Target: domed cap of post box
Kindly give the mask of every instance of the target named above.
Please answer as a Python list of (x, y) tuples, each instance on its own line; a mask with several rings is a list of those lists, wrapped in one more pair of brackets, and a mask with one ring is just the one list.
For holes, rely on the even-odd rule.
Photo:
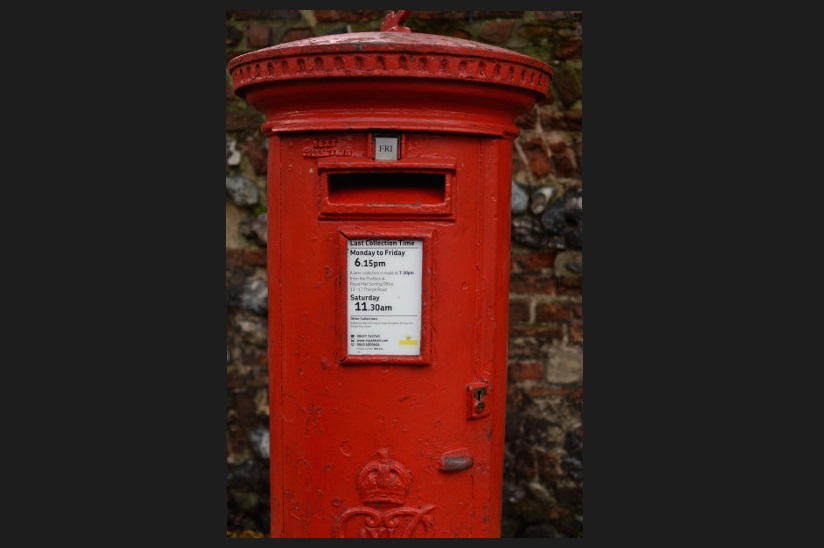
[(315, 130), (349, 130), (382, 128), (501, 135), (518, 135), (513, 119), (547, 96), (552, 72), (548, 63), (506, 49), (459, 38), (411, 32), (406, 28), (397, 26), (386, 31), (339, 34), (310, 38), (273, 46), (238, 56), (228, 63), (236, 93), (267, 116), (262, 130), (266, 133)]

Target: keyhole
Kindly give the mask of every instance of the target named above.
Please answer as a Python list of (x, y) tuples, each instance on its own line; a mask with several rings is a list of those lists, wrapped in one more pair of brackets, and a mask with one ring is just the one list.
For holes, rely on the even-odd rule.
[(475, 397), (477, 401), (475, 405), (475, 409), (478, 413), (482, 412), (485, 408), (485, 404), (482, 400), (486, 393), (486, 388), (482, 388), (475, 391)]

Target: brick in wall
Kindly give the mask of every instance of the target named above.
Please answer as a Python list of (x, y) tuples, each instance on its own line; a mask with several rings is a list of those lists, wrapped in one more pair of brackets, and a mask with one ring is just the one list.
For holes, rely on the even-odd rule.
[[(384, 19), (389, 11), (379, 10), (314, 10), (314, 14), (318, 22), (338, 22), (343, 21), (349, 23), (367, 22)], [(393, 12), (398, 10), (389, 10)]]
[(536, 137), (524, 143), (521, 146), (527, 158), (529, 165), (529, 169), (536, 178), (541, 179), (550, 174), (552, 170), (547, 147), (542, 138)]
[(549, 249), (538, 252), (532, 252), (524, 253), (516, 252), (512, 254), (511, 264), (512, 270), (517, 272), (541, 270), (553, 268), (557, 252), (555, 249)]
[(541, 274), (529, 272), (515, 272), (510, 274), (510, 293), (519, 294), (542, 294), (546, 295), (555, 293), (555, 282), (551, 276), (547, 274)]
[(527, 299), (511, 299), (509, 305), (509, 320), (511, 323), (524, 322), (530, 322), (530, 307), (531, 301)]
[(479, 38), (484, 41), (494, 44), (502, 44), (510, 39), (514, 26), (514, 21), (487, 21), (484, 25), (479, 35)]
[(288, 29), (283, 36), (280, 42), (285, 43), (313, 37), (313, 33), (311, 29), (307, 28)]
[(262, 48), (271, 45), (272, 41), (272, 30), (270, 26), (262, 23), (253, 23), (250, 24), (246, 34), (247, 42), (248, 46), (254, 48)]
[(544, 375), (544, 366), (541, 362), (535, 361), (516, 361), (508, 365), (508, 377), (513, 381), (536, 381), (542, 379)]
[(567, 322), (571, 321), (571, 308), (569, 304), (557, 302), (539, 302), (536, 307), (536, 316), (535, 321), (543, 323), (548, 322)]

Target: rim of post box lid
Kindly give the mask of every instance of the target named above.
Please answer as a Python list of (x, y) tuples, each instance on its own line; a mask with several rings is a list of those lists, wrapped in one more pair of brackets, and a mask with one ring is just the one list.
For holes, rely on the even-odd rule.
[(518, 135), (513, 119), (547, 96), (552, 70), (547, 63), (507, 49), (459, 38), (421, 33), (384, 31), (339, 34), (303, 39), (250, 52), (231, 59), (228, 65), (236, 94), (267, 116), (261, 129), (267, 134), (313, 130), (393, 129), (502, 135)]

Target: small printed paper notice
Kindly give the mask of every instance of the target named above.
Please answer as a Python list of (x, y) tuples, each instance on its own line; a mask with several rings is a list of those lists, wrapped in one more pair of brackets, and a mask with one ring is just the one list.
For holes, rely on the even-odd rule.
[(422, 240), (379, 240), (367, 239), (363, 240), (348, 240), (347, 249), (348, 321), (347, 343), (349, 355), (420, 355), (422, 288)]

